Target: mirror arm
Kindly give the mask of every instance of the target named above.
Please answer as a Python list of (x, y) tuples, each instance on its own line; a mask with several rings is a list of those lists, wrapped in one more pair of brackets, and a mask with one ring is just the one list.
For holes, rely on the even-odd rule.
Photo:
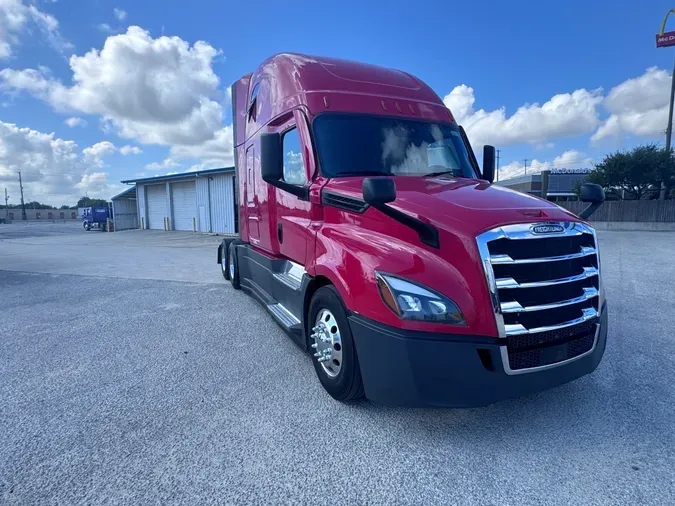
[(602, 204), (602, 202), (599, 203), (595, 202), (597, 203), (592, 203), (580, 212), (578, 216), (582, 219), (587, 220)]
[(299, 198), (300, 200), (309, 201), (309, 187), (305, 186), (294, 185), (281, 180), (262, 178), (265, 182), (271, 185), (289, 193)]
[(417, 232), (421, 242), (439, 250), (440, 246), (438, 229), (432, 225), (431, 225), (409, 215), (393, 208), (385, 204), (381, 204), (371, 203), (371, 205), (386, 215)]

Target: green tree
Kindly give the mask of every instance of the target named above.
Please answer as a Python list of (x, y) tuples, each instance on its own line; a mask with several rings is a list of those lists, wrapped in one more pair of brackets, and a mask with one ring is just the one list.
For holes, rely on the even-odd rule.
[(107, 205), (107, 201), (100, 199), (92, 199), (87, 197), (83, 197), (78, 200), (77, 207), (80, 208), (96, 206), (103, 206)]
[(609, 193), (614, 193), (620, 195), (625, 191), (634, 199), (641, 199), (653, 195), (657, 195), (663, 182), (669, 192), (675, 185), (675, 158), (672, 151), (668, 152), (663, 148), (655, 144), (641, 145), (629, 151), (620, 151), (607, 155), (600, 163), (595, 165), (595, 169), (587, 178), (588, 182), (599, 184)]
[[(42, 204), (37, 201), (32, 201), (30, 202), (26, 202), (25, 205), (26, 209), (55, 209), (52, 205)], [(17, 208), (21, 208), (21, 207), (20, 203), (17, 207)]]
[(58, 209), (63, 210), (68, 210), (71, 208), (67, 205), (63, 205)]

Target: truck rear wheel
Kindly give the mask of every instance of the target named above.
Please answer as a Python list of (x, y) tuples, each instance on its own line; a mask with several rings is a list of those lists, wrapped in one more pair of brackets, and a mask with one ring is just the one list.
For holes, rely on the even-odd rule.
[(363, 384), (355, 346), (347, 318), (347, 314), (339, 294), (333, 286), (325, 286), (318, 289), (312, 298), (309, 309), (308, 320), (311, 330), (311, 336), (314, 367), (321, 383), (327, 392), (335, 399), (344, 402), (358, 399), (364, 396)]
[(240, 287), (239, 269), (237, 256), (236, 251), (235, 242), (229, 244), (227, 255), (228, 255), (228, 271), (229, 278), (233, 288), (238, 290)]

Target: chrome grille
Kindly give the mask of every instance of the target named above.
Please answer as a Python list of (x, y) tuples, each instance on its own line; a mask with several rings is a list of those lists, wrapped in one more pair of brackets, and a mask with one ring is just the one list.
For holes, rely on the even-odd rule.
[[(594, 329), (589, 334), (594, 337), (602, 296), (596, 235), (592, 228), (582, 223), (558, 222), (509, 225), (491, 230), (478, 236), (477, 241), (491, 295), (495, 317), (500, 337), (508, 339), (510, 343), (516, 336), (529, 336), (560, 335), (562, 340), (556, 339), (555, 346), (562, 347), (557, 351), (558, 363), (581, 357), (594, 346), (594, 338), (586, 339), (576, 334), (573, 340), (565, 330), (570, 327), (581, 328), (587, 323)], [(540, 344), (529, 350), (512, 349), (511, 343), (503, 347), (512, 364), (509, 370), (537, 368), (552, 365), (551, 353), (546, 353), (546, 347), (554, 345), (543, 340)], [(535, 227), (539, 230), (552, 230), (552, 233), (539, 234), (534, 231)], [(537, 357), (542, 357), (539, 365), (533, 365)], [(583, 342), (592, 344), (584, 351)], [(552, 225), (549, 229), (540, 225)]]

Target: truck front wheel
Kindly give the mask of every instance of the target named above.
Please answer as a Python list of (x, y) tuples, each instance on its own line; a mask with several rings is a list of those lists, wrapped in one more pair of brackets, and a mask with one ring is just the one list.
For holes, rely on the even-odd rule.
[(231, 284), (234, 289), (240, 289), (240, 282), (238, 261), (235, 244), (234, 242), (229, 244), (227, 255), (228, 253), (228, 273)]
[(335, 399), (344, 402), (358, 399), (364, 396), (362, 379), (356, 351), (348, 321), (346, 311), (339, 294), (333, 286), (325, 286), (318, 289), (312, 298), (309, 309), (308, 322), (312, 326), (310, 330), (314, 365), (318, 378), (327, 392)]

